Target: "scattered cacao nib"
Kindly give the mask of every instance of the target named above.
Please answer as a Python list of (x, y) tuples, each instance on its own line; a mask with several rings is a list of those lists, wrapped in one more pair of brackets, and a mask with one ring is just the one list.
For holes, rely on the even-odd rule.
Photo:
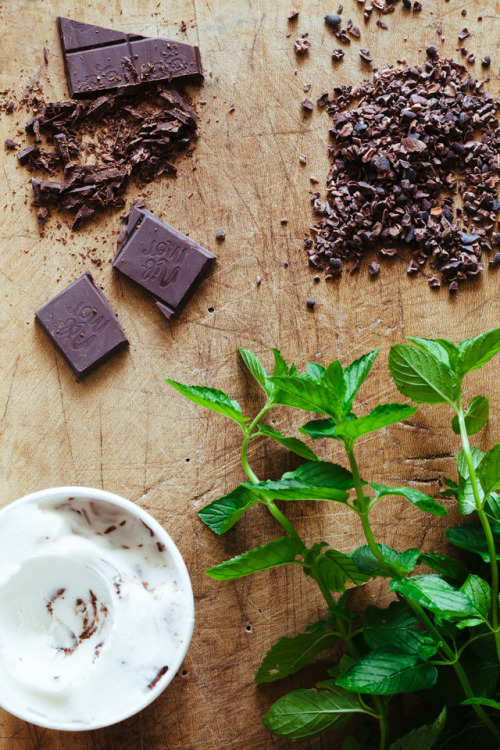
[(338, 62), (342, 60), (343, 59), (345, 54), (343, 50), (340, 48), (336, 48), (338, 49), (334, 49), (334, 50), (331, 57), (334, 62)]
[(327, 14), (324, 18), (325, 23), (329, 28), (334, 29), (338, 29), (342, 22), (341, 16), (338, 14)]
[(318, 107), (323, 108), (326, 104), (328, 100), (328, 92), (325, 88), (325, 90), (321, 91), (317, 98), (317, 103)]
[(359, 54), (362, 60), (367, 63), (371, 63), (372, 61), (371, 52), (367, 49), (363, 49), (363, 48), (359, 50)]
[(489, 261), (489, 267), (494, 268), (498, 268), (500, 265), (500, 253), (494, 253), (496, 254), (492, 257), (494, 258)]
[(374, 277), (378, 275), (380, 271), (380, 266), (377, 262), (373, 261), (369, 264), (368, 269), (368, 271), (371, 277)]
[(45, 65), (48, 65), (48, 51), (46, 47), (43, 47), (43, 56)]
[(306, 155), (302, 154), (299, 157), (299, 159), (300, 163), (305, 165), (307, 161), (307, 159)]
[(427, 56), (431, 59), (435, 59), (438, 55), (438, 51), (436, 46), (432, 45), (428, 47), (427, 46), (426, 52)]
[(376, 24), (378, 27), (383, 29), (386, 30), (388, 29), (388, 25), (384, 22), (379, 19), (377, 19)]
[[(60, 182), (36, 179), (32, 180), (35, 207), (53, 205), (74, 215), (72, 229), (78, 229), (97, 212), (108, 208), (121, 209), (126, 204), (122, 196), (131, 177), (136, 177), (142, 183), (152, 182), (163, 174), (176, 175), (174, 162), (182, 152), (191, 155), (198, 132), (198, 118), (185, 96), (171, 86), (162, 82), (143, 86), (139, 90), (116, 94), (105, 94), (97, 98), (48, 103), (37, 100), (34, 116), (29, 119), (25, 130), (36, 141), (17, 153), (18, 160), (30, 173), (38, 170), (54, 175), (62, 173)], [(43, 138), (56, 150), (47, 151), (43, 148)]]
[(403, 1), (403, 5), (407, 10), (411, 10), (412, 5), (411, 0), (401, 0)]
[(307, 298), (306, 300), (306, 304), (309, 309), (314, 309), (317, 300), (312, 298)]
[(349, 29), (348, 27), (348, 33), (354, 38), (358, 39), (361, 37), (361, 33), (360, 29), (356, 26), (352, 25)]
[(294, 46), (295, 51), (297, 55), (302, 55), (308, 52), (309, 48), (311, 47), (311, 43), (305, 38), (300, 38), (295, 41)]
[(215, 236), (216, 240), (221, 241), (223, 241), (224, 240), (226, 236), (226, 232), (221, 228), (220, 227), (217, 231)]
[(290, 21), (294, 21), (298, 18), (299, 14), (299, 11), (295, 9), (293, 9), (289, 12), (288, 16), (288, 20)]
[(481, 59), (481, 64), (483, 68), (487, 68), (490, 67), (491, 63), (491, 57), (488, 55), (487, 55)]
[[(332, 98), (324, 105), (332, 120), (329, 150), (331, 167), (326, 181), (326, 198), (319, 192), (311, 193), (311, 202), (318, 219), (311, 227), (312, 233), (304, 242), (309, 264), (317, 273), (324, 271), (326, 281), (340, 275), (343, 266), (352, 273), (358, 270), (364, 257), (377, 251), (383, 261), (396, 255), (407, 258), (409, 275), (418, 274), (427, 265), (430, 275), (453, 290), (463, 281), (477, 277), (483, 269), (482, 257), (500, 244), (500, 232), (494, 232), (500, 208), (497, 190), (500, 183), (500, 101), (485, 89), (485, 84), (469, 75), (463, 64), (437, 56), (418, 66), (407, 65), (389, 66), (374, 73), (372, 79), (358, 86), (335, 84)], [(458, 197), (463, 205), (454, 206)]]
[(305, 98), (301, 100), (301, 105), (303, 109), (309, 112), (313, 112), (314, 105), (311, 99), (307, 98)]
[(470, 33), (468, 29), (466, 28), (465, 28), (459, 33), (458, 37), (459, 41), (462, 41), (470, 36)]
[(438, 288), (441, 286), (441, 282), (439, 278), (436, 276), (432, 276), (428, 279), (428, 283), (431, 288)]
[(422, 3), (417, 0), (413, 3), (413, 10), (414, 12), (418, 12), (422, 11), (423, 7)]
[(465, 8), (464, 7), (461, 11), (461, 15), (465, 17), (467, 14), (467, 9)]
[(257, 276), (256, 279), (256, 285), (259, 286), (260, 286), (260, 285), (262, 281), (261, 277), (259, 276)]
[(471, 64), (475, 62), (475, 56), (473, 53), (469, 53), (466, 58), (467, 62)]
[(14, 150), (17, 148), (17, 144), (11, 139), (6, 139), (4, 143), (6, 149), (10, 150)]

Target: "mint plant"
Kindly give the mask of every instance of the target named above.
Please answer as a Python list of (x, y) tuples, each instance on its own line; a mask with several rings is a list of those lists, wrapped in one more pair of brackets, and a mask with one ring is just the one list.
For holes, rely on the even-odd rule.
[[(265, 403), (254, 418), (244, 416), (240, 405), (218, 389), (167, 382), (188, 399), (236, 421), (242, 430), (241, 463), (248, 479), (198, 512), (201, 519), (215, 534), (225, 534), (252, 505), (264, 504), (286, 534), (209, 569), (206, 573), (215, 580), (230, 580), (284, 565), (297, 565), (317, 584), (325, 600), (325, 616), (292, 638), (282, 637), (266, 653), (255, 677), (256, 684), (282, 680), (305, 666), (316, 656), (343, 642), (344, 656), (313, 689), (292, 690), (277, 700), (262, 719), (266, 727), (275, 734), (295, 740), (308, 738), (324, 730), (342, 728), (355, 716), (361, 717), (361, 742), (349, 735), (341, 749), (422, 750), (453, 748), (460, 750), (480, 741), (484, 750), (498, 750), (500, 741), (500, 636), (499, 613), (500, 503), (500, 444), (485, 454), (470, 445), (468, 437), (480, 431), (488, 421), (489, 399), (475, 395), (464, 408), (462, 386), (466, 374), (485, 365), (500, 349), (500, 328), (455, 345), (443, 339), (409, 338), (410, 343), (391, 347), (388, 366), (398, 390), (417, 404), (448, 404), (452, 415), (451, 429), (461, 436), (463, 449), (457, 454), (457, 480), (443, 478), (442, 495), (455, 498), (458, 512), (478, 519), (446, 531), (447, 540), (461, 550), (460, 560), (440, 553), (393, 549), (376, 540), (368, 516), (377, 502), (390, 496), (401, 496), (425, 513), (444, 516), (447, 510), (436, 499), (409, 486), (391, 487), (361, 478), (355, 452), (357, 438), (411, 417), (418, 407), (401, 403), (380, 404), (364, 417), (353, 412), (355, 398), (380, 350), (371, 351), (344, 368), (338, 359), (327, 366), (307, 362), (306, 372), (299, 374), (294, 364), (289, 367), (277, 349), (271, 376), (253, 353), (240, 348), (242, 360), (265, 393)], [(357, 517), (366, 543), (350, 553), (338, 551), (322, 540), (307, 546), (283, 511), (287, 501), (314, 500), (340, 503)], [(299, 432), (314, 440), (329, 438), (342, 444), (349, 468), (319, 459), (309, 445), (297, 437), (287, 437), (263, 422), (267, 412), (281, 405), (322, 416), (300, 426)], [(263, 438), (271, 438), (306, 460), (298, 469), (286, 473), (278, 480), (259, 479), (249, 463), (249, 444)], [(386, 608), (368, 607), (361, 621), (348, 607), (351, 589), (379, 576), (385, 578), (396, 599)], [(394, 739), (389, 724), (392, 695), (415, 692), (420, 697), (419, 720)], [(412, 574), (418, 563), (434, 572)], [(471, 553), (467, 566), (461, 561), (465, 553)], [(369, 723), (378, 723), (378, 733)]]

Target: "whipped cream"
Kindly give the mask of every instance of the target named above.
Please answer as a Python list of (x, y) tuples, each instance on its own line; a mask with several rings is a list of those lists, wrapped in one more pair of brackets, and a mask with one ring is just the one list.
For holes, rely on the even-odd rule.
[(172, 678), (184, 656), (193, 627), (193, 602), (189, 579), (180, 557), (166, 548), (164, 531), (145, 514), (121, 499), (121, 506), (105, 500), (86, 497), (61, 497), (57, 495), (40, 500), (21, 501), (3, 510), (0, 522), (0, 705), (10, 712), (36, 724), (73, 730), (93, 728), (114, 723), (136, 712), (149, 703)]

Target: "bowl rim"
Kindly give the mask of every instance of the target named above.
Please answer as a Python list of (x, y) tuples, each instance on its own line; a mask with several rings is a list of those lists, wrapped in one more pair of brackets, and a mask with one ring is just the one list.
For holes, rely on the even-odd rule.
[(0, 698), (0, 707), (18, 718), (41, 727), (55, 730), (76, 732), (93, 730), (111, 726), (132, 717), (152, 703), (170, 683), (176, 675), (185, 657), (191, 641), (194, 627), (194, 598), (190, 576), (183, 558), (177, 546), (165, 529), (151, 514), (133, 502), (115, 493), (100, 489), (74, 485), (67, 485), (39, 490), (28, 494), (0, 508), (0, 519), (14, 508), (24, 505), (50, 499), (60, 500), (76, 497), (89, 500), (100, 500), (122, 508), (146, 523), (164, 543), (180, 575), (187, 600), (187, 613), (182, 630), (183, 642), (177, 653), (176, 658), (165, 675), (159, 680), (157, 684), (134, 709), (114, 718), (109, 721), (90, 723), (84, 726), (51, 721), (36, 717), (21, 710), (6, 708)]

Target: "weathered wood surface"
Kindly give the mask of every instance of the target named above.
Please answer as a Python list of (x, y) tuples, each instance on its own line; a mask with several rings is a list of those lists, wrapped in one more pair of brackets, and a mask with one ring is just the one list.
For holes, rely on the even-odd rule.
[[(430, 292), (424, 278), (408, 279), (404, 258), (386, 266), (373, 282), (365, 271), (332, 285), (313, 283), (301, 246), (311, 220), (309, 175), (316, 174), (322, 187), (327, 171), (328, 115), (320, 110), (304, 119), (300, 106), (304, 83), (312, 83), (311, 98), (337, 81), (360, 82), (364, 74), (356, 49), (367, 46), (379, 66), (403, 56), (415, 64), (424, 60), (426, 45), (436, 43), (447, 55), (456, 55), (457, 34), (466, 24), (473, 34), (466, 46), (477, 55), (492, 54), (491, 89), (499, 94), (498, 34), (500, 2), (424, 0), (424, 12), (413, 18), (399, 7), (385, 19), (390, 30), (375, 27), (376, 13), (366, 27), (357, 0), (344, 0), (344, 13), (362, 28), (362, 39), (348, 48), (344, 62), (333, 69), (329, 54), (338, 45), (321, 20), (336, 4), (296, 0), (301, 15), (295, 25), (288, 24), (289, 0), (112, 0), (96, 3), (77, 0), (4, 0), (1, 4), (0, 86), (20, 96), (28, 83), (40, 79), (46, 100), (67, 98), (55, 24), (56, 14), (144, 34), (169, 36), (200, 44), (206, 75), (205, 85), (193, 94), (202, 114), (202, 135), (193, 159), (180, 162), (178, 179), (161, 179), (147, 190), (149, 207), (218, 255), (218, 264), (178, 321), (167, 323), (150, 299), (113, 271), (107, 261), (98, 269), (90, 258), (112, 259), (120, 221), (116, 214), (91, 223), (76, 235), (53, 217), (41, 239), (30, 203), (29, 174), (1, 147), (0, 296), (2, 470), (0, 476), (2, 505), (36, 489), (67, 484), (101, 487), (121, 494), (153, 513), (177, 542), (190, 570), (196, 598), (196, 630), (184, 667), (161, 698), (141, 714), (115, 727), (83, 735), (38, 729), (1, 712), (0, 749), (105, 750), (202, 750), (285, 748), (291, 744), (270, 736), (259, 721), (273, 700), (292, 687), (312, 685), (325, 663), (274, 686), (255, 688), (252, 678), (262, 657), (278, 636), (296, 634), (325, 610), (313, 584), (294, 569), (284, 569), (227, 584), (211, 581), (203, 572), (209, 565), (274, 537), (278, 530), (266, 515), (255, 509), (225, 538), (215, 538), (196, 517), (197, 510), (241, 481), (238, 426), (187, 402), (163, 384), (164, 377), (220, 387), (239, 399), (250, 414), (262, 400), (237, 356), (237, 346), (252, 348), (269, 364), (273, 345), (302, 369), (308, 359), (347, 361), (378, 345), (383, 350), (362, 393), (359, 411), (396, 394), (385, 363), (389, 346), (409, 335), (464, 338), (499, 324), (499, 277), (492, 272), (451, 299), (445, 290)], [(80, 384), (33, 321), (34, 309), (88, 268), (118, 313), (132, 346), (118, 357)], [(360, 463), (366, 478), (389, 483), (406, 481), (435, 495), (439, 474), (453, 472), (451, 454), (457, 446), (445, 408), (420, 409), (412, 425), (398, 425), (363, 440)], [(378, 505), (374, 522), (377, 539), (400, 549), (422, 543), (428, 549), (442, 548), (445, 522), (392, 499)], [(287, 508), (306, 540), (326, 539), (346, 552), (362, 542), (360, 530), (340, 507), (310, 503)], [(275, 477), (291, 466), (284, 450), (262, 443), (253, 456), (258, 475)], [(26, 112), (1, 117), (0, 138), (13, 137), (21, 144)], [(496, 394), (496, 367), (491, 364), (475, 382), (485, 395)], [(301, 415), (276, 410), (273, 424), (292, 435)], [(491, 423), (476, 441), (481, 446), (498, 437), (499, 409), (493, 401)], [(302, 61), (295, 57), (292, 44), (299, 31), (308, 31), (312, 48)], [(320, 750), (339, 746), (335, 738), (323, 736), (293, 747)], [(358, 597), (360, 605), (384, 596), (384, 587), (371, 586)], [(225, 242), (217, 246), (213, 237), (220, 226), (228, 232)], [(314, 313), (306, 309), (306, 297), (318, 299)], [(185, 36), (178, 31), (181, 21), (188, 23)], [(48, 66), (44, 65), (42, 47), (48, 48)], [(307, 154), (307, 166), (299, 164), (300, 153)], [(330, 444), (328, 457), (341, 457)], [(440, 46), (438, 27), (447, 40)], [(126, 198), (138, 195), (133, 185)]]

